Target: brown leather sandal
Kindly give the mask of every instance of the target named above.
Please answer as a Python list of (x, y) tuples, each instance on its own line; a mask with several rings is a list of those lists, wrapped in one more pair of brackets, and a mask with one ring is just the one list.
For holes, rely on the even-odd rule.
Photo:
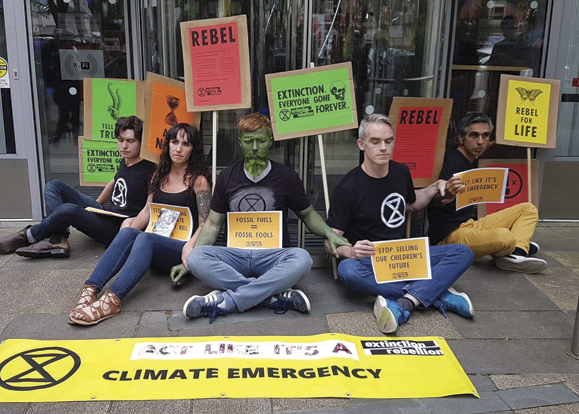
[(99, 300), (88, 306), (86, 306), (76, 311), (82, 315), (84, 319), (78, 319), (70, 316), (70, 318), (73, 323), (81, 325), (94, 325), (100, 322), (113, 317), (120, 313), (121, 309), (121, 299), (111, 291), (107, 290)]
[(69, 315), (68, 320), (68, 324), (76, 324), (72, 320), (72, 316), (74, 312), (85, 307), (90, 305), (96, 301), (97, 301), (97, 287), (93, 285), (83, 285), (80, 289), (77, 302), (75, 306)]

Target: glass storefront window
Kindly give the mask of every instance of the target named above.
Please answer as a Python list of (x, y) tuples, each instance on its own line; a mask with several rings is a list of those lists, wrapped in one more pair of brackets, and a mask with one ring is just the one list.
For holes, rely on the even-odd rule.
[[(127, 78), (129, 72), (127, 63), (126, 46), (127, 20), (125, 16), (125, 0), (27, 0), (31, 21), (37, 103), (45, 177), (46, 181), (57, 179), (62, 180), (73, 186), (78, 186), (78, 136), (82, 134), (83, 92), (82, 79), (86, 77), (107, 78)], [(82, 189), (85, 193), (98, 195), (100, 189)]]
[[(454, 99), (452, 120), (456, 122), (467, 113), (473, 111), (484, 112), (495, 122), (499, 84), (501, 74), (539, 77), (543, 66), (542, 57), (545, 38), (545, 24), (547, 17), (548, 0), (516, 1), (458, 0), (454, 33), (455, 40), (450, 90), (450, 98)], [(525, 148), (495, 145), (484, 154), (483, 158), (519, 158), (525, 156)], [(452, 122), (449, 130), (449, 146), (456, 146), (454, 126)]]
[(12, 154), (16, 153), (11, 97), (11, 93), (9, 85), (8, 61), (6, 37), (4, 9), (4, 0), (0, 0), (0, 75), (3, 81), (0, 85), (0, 154)]

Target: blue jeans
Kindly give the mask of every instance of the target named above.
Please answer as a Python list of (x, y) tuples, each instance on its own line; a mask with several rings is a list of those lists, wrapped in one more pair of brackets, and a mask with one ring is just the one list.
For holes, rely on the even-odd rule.
[(94, 199), (79, 192), (61, 181), (50, 181), (46, 186), (44, 194), (46, 207), (47, 217), (40, 223), (31, 227), (30, 232), (34, 242), (41, 240), (53, 234), (62, 234), (66, 236), (71, 225), (83, 233), (101, 243), (108, 245), (117, 234), (123, 219), (115, 217), (100, 215), (86, 211), (84, 207), (92, 207), (102, 209), (101, 205)]
[(181, 253), (185, 242), (156, 234), (146, 233), (134, 228), (124, 228), (118, 234), (105, 252), (95, 268), (92, 274), (85, 284), (96, 286), (99, 292), (109, 280), (120, 271), (117, 278), (109, 288), (114, 293), (122, 300), (128, 293), (143, 277), (151, 265), (158, 267), (163, 271), (168, 273), (173, 266), (181, 263)]
[(312, 264), (312, 260), (308, 252), (300, 248), (287, 248), (258, 250), (230, 248), (211, 246), (199, 246), (192, 250), (187, 259), (187, 265), (193, 275), (212, 288), (224, 291), (224, 299), (229, 312), (242, 312), (268, 300), (271, 296), (284, 292), (293, 286), (300, 280), (308, 275)]
[(418, 299), (425, 308), (429, 306), (459, 278), (472, 264), (474, 257), (473, 253), (467, 246), (458, 244), (439, 246), (430, 246), (430, 255), (432, 279), (427, 280), (387, 283), (376, 283), (370, 258), (354, 259), (345, 259), (339, 264), (338, 271), (339, 276), (348, 287), (371, 296), (381, 295), (387, 299), (395, 300), (407, 293)]

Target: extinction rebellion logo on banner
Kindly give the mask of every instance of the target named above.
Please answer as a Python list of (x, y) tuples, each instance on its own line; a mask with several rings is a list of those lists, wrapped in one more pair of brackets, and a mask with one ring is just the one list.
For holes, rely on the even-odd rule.
[(400, 340), (394, 340), (390, 341), (387, 340), (383, 341), (362, 341), (362, 346), (366, 355), (406, 355), (429, 356), (441, 356), (445, 353), (441, 350), (436, 341), (432, 340), (424, 341)]

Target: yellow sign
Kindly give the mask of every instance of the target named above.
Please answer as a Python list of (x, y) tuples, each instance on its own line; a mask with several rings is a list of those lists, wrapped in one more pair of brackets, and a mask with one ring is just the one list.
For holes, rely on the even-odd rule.
[(444, 339), (439, 337), (360, 337), (341, 334), (323, 334), (311, 336), (276, 336), (266, 337), (250, 336), (155, 338), (44, 341), (23, 339), (9, 339), (0, 343), (0, 402), (29, 402), (111, 400), (155, 400), (209, 398), (302, 398), (329, 397), (356, 398), (426, 398), (462, 394), (479, 395)]
[(465, 187), (462, 191), (457, 194), (456, 201), (456, 209), (459, 210), (468, 206), (483, 203), (503, 203), (508, 175), (508, 168), (478, 168), (454, 174), (460, 176)]
[(278, 248), (282, 248), (282, 239), (283, 235), (282, 228), (282, 211), (268, 211), (266, 212), (228, 212), (228, 247), (239, 248), (257, 249)]
[(150, 219), (147, 227), (145, 231), (159, 234), (180, 240), (187, 241), (191, 238), (194, 224), (190, 209), (187, 207), (168, 205), (157, 203), (149, 203), (150, 215)]
[(547, 144), (550, 106), (551, 84), (510, 80), (508, 83), (508, 95), (506, 105), (504, 140), (538, 144)]
[(428, 238), (413, 238), (409, 239), (375, 242), (373, 242), (377, 253), (371, 256), (373, 269), (377, 283), (389, 283), (402, 281), (432, 279), (430, 262)]

